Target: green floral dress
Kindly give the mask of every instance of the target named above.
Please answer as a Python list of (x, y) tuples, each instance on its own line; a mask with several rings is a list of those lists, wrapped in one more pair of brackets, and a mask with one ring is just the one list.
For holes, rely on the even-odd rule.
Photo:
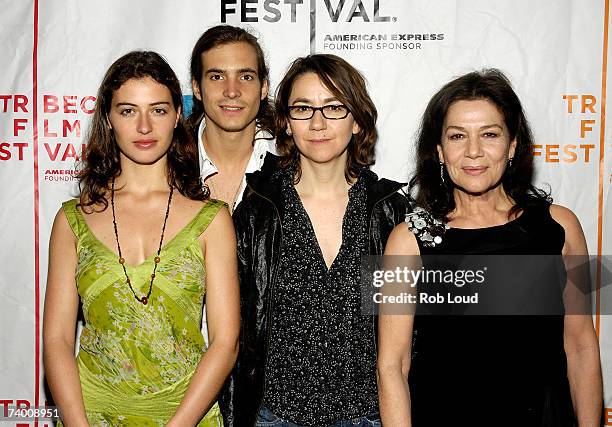
[[(205, 265), (198, 239), (225, 203), (214, 200), (209, 200), (192, 221), (162, 248), (153, 288), (147, 306), (138, 302), (128, 287), (116, 254), (101, 243), (89, 229), (75, 199), (63, 203), (63, 209), (70, 225), (77, 238), (78, 263), (76, 273), (76, 282), (85, 320), (77, 361), (86, 413), (91, 426), (163, 426), (172, 417), (185, 394), (191, 377), (207, 348), (200, 329), (205, 288)], [(137, 266), (125, 266), (138, 296), (146, 294), (154, 264), (154, 255)], [(216, 403), (197, 426), (222, 426), (222, 418)]]

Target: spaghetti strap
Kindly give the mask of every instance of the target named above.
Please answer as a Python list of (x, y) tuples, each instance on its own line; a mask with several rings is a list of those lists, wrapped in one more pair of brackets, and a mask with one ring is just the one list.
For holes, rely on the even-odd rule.
[(62, 203), (62, 208), (70, 226), (72, 230), (76, 237), (80, 239), (82, 235), (86, 230), (86, 227), (83, 227), (83, 220), (82, 215), (78, 212), (79, 206), (78, 208), (79, 199), (72, 199)]
[[(62, 207), (71, 228), (77, 238), (77, 267), (75, 273), (77, 288), (82, 304), (85, 321), (82, 332), (77, 360), (84, 404), (90, 425), (124, 425), (128, 426), (165, 425), (184, 396), (191, 377), (206, 350), (200, 327), (206, 286), (205, 256), (201, 249), (198, 237), (206, 230), (216, 215), (226, 204), (217, 200), (206, 201), (195, 216), (171, 239), (161, 249), (160, 254), (153, 254), (139, 265), (120, 265), (116, 253), (107, 247), (92, 233), (78, 204), (78, 198), (63, 202)], [(210, 427), (222, 425), (222, 418), (217, 403), (197, 425)], [(133, 297), (146, 294), (150, 285), (152, 290), (146, 306)], [(127, 284), (124, 269), (128, 271), (132, 286)], [(151, 282), (151, 275), (155, 274), (155, 282)]]
[(221, 209), (228, 206), (225, 202), (219, 200), (213, 199), (209, 199), (206, 204), (194, 219), (190, 225), (190, 231), (194, 233), (196, 237), (197, 236), (201, 235), (207, 228)]

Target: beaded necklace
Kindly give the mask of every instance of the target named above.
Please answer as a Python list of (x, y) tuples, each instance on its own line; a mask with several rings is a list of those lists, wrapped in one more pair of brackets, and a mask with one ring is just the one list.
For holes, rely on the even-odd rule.
[(131, 284), (131, 281), (127, 273), (125, 265), (125, 260), (122, 256), (122, 252), (120, 246), (116, 219), (114, 202), (115, 178), (112, 179), (111, 200), (111, 204), (113, 219), (113, 223), (119, 257), (118, 262), (122, 266), (126, 279), (126, 281), (136, 300), (146, 306), (152, 291), (152, 287), (155, 277), (156, 270), (160, 260), (159, 256), (162, 248), (164, 234), (169, 213), (174, 187), (171, 187), (161, 234), (157, 254), (154, 259), (154, 266), (149, 285), (149, 288), (146, 296), (138, 297), (135, 292)]

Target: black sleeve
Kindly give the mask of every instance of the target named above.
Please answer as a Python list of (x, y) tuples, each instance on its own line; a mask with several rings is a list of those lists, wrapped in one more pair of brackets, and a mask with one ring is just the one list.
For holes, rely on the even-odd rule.
[(244, 348), (244, 310), (246, 303), (246, 297), (245, 288), (249, 279), (252, 275), (250, 271), (252, 264), (250, 258), (251, 258), (250, 235), (252, 234), (249, 225), (249, 216), (250, 204), (248, 200), (243, 200), (238, 206), (233, 215), (233, 220), (236, 233), (237, 247), (238, 274), (240, 286), (240, 300), (241, 314), (239, 348), (239, 352), (236, 364), (226, 381), (219, 395), (219, 404), (224, 422), (224, 427), (239, 426), (239, 400), (240, 389), (239, 382), (241, 363), (241, 354)]

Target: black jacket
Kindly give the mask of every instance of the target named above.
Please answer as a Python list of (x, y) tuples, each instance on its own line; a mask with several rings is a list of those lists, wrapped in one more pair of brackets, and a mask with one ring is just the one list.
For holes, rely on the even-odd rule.
[[(240, 347), (237, 363), (220, 396), (219, 401), (226, 426), (247, 427), (255, 424), (264, 393), (264, 369), (267, 357), (271, 299), (278, 267), (283, 236), (281, 225), (284, 215), (281, 191), (281, 179), (278, 173), (277, 157), (268, 153), (261, 170), (247, 176), (248, 187), (242, 201), (233, 214), (238, 244), (238, 264), (240, 283), (241, 319)], [(381, 179), (367, 186), (367, 214), (369, 218), (369, 235), (370, 255), (382, 255), (388, 237), (395, 225), (404, 220), (409, 205), (407, 198), (398, 193), (403, 184), (385, 179)]]

